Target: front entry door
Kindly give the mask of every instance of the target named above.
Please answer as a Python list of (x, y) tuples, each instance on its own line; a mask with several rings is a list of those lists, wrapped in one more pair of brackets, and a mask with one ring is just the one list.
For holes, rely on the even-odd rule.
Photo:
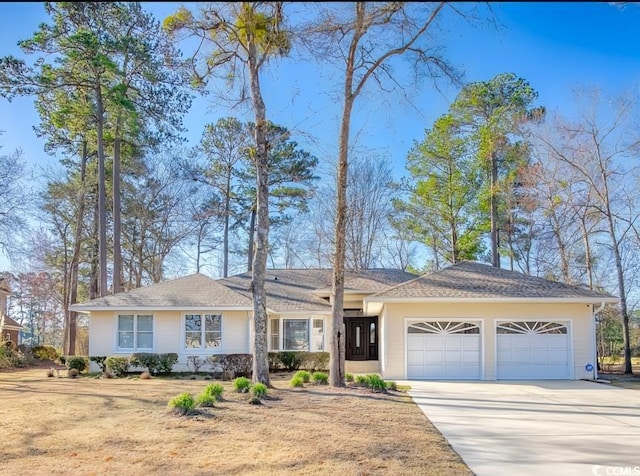
[(377, 317), (345, 317), (346, 341), (346, 351), (345, 360), (378, 360), (378, 342)]

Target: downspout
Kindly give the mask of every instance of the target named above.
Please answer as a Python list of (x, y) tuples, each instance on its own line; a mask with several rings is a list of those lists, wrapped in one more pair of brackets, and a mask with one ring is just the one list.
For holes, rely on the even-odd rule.
[(601, 312), (604, 308), (606, 303), (605, 302), (601, 302), (600, 306), (592, 311), (593, 317), (592, 321), (593, 335), (593, 356), (594, 360), (593, 369), (593, 380), (597, 382), (598, 376), (597, 371), (598, 367), (597, 352), (597, 340), (596, 319), (596, 315)]

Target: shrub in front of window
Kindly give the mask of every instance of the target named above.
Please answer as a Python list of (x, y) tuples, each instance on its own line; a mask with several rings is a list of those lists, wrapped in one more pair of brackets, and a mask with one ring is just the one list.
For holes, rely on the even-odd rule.
[(109, 356), (105, 362), (107, 367), (112, 374), (118, 377), (121, 377), (126, 375), (130, 366), (128, 357), (116, 356)]
[(298, 355), (298, 353), (289, 351), (280, 352), (280, 358), (282, 365), (287, 371), (291, 371), (298, 370), (300, 367), (301, 361)]
[(330, 354), (327, 352), (300, 352), (296, 354), (300, 360), (300, 364), (299, 368), (310, 371), (317, 371), (328, 370)]
[(189, 392), (185, 392), (169, 400), (168, 404), (168, 408), (178, 415), (187, 415), (193, 412), (195, 405), (195, 401), (193, 397)]
[(234, 388), (237, 393), (246, 393), (248, 392), (251, 385), (251, 381), (248, 378), (244, 377), (238, 377), (233, 380), (233, 384)]
[(199, 356), (195, 355), (187, 357), (187, 367), (194, 373), (198, 373), (203, 366), (207, 363), (207, 360)]
[(75, 368), (71, 368), (69, 369), (68, 370), (68, 377), (73, 379), (77, 377), (81, 373)]
[(55, 361), (59, 356), (57, 350), (51, 346), (37, 345), (32, 348), (31, 351), (34, 358), (40, 360), (50, 360)]
[(92, 362), (96, 363), (100, 368), (103, 373), (107, 370), (106, 364), (105, 362), (107, 358), (107, 356), (90, 356), (89, 359)]
[(250, 354), (221, 354), (219, 355), (213, 355), (208, 357), (207, 361), (212, 367), (220, 370), (223, 374), (237, 376), (248, 376), (251, 374), (253, 362), (253, 356)]
[(392, 381), (387, 381), (386, 384), (386, 389), (388, 390), (397, 391), (397, 383)]
[(80, 373), (84, 372), (88, 367), (88, 361), (87, 357), (81, 356), (69, 356), (66, 360), (66, 365), (68, 369), (76, 369)]
[(368, 386), (368, 379), (366, 375), (356, 375), (354, 381), (356, 385), (360, 386), (364, 386), (364, 387)]
[(327, 384), (328, 382), (328, 374), (324, 372), (321, 372), (317, 371), (312, 374), (312, 376), (314, 383), (319, 384)]
[(297, 388), (301, 388), (303, 387), (305, 382), (303, 377), (296, 374), (291, 378), (290, 383), (289, 381), (291, 387)]
[(354, 380), (354, 375), (350, 373), (346, 373), (345, 376), (345, 380), (348, 382), (353, 382)]
[(178, 353), (162, 353), (158, 354), (159, 358), (158, 371), (161, 373), (166, 373), (168, 374), (172, 372), (173, 367), (178, 361)]
[(272, 371), (278, 371), (284, 369), (284, 367), (281, 360), (280, 352), (269, 352), (268, 355), (269, 370)]
[(305, 370), (300, 370), (294, 374), (294, 378), (297, 377), (301, 378), (305, 384), (310, 382), (311, 375), (310, 372), (309, 372)]
[(142, 367), (147, 369), (150, 373), (155, 374), (157, 373), (159, 368), (160, 362), (160, 356), (156, 353), (135, 353), (131, 355), (129, 361), (131, 366), (138, 367)]

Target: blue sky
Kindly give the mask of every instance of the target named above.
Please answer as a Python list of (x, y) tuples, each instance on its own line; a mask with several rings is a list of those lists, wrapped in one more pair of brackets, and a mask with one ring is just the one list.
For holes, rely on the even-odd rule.
[[(611, 95), (631, 90), (637, 92), (640, 82), (640, 5), (631, 4), (546, 2), (542, 3), (491, 3), (499, 24), (497, 28), (487, 23), (471, 25), (450, 13), (446, 15), (441, 36), (446, 46), (447, 56), (453, 64), (465, 72), (465, 81), (485, 81), (502, 72), (512, 72), (526, 79), (539, 93), (538, 103), (551, 111), (572, 114), (572, 90), (576, 87), (599, 87)], [(297, 140), (327, 164), (336, 154), (340, 105), (328, 94), (340, 87), (340, 77), (324, 66), (319, 68), (311, 63), (296, 64), (291, 60), (283, 60), (274, 64), (262, 81), (268, 117), (273, 121), (300, 133)], [(430, 83), (425, 83), (419, 91), (411, 93), (412, 105), (371, 88), (358, 101), (354, 118), (354, 130), (358, 138), (358, 149), (361, 153), (387, 155), (392, 159), (395, 177), (403, 176), (406, 153), (415, 140), (419, 140), (435, 118), (446, 112), (449, 102), (455, 99), (458, 89), (442, 83), (440, 92), (435, 91)], [(30, 98), (19, 98), (10, 103), (0, 98), (0, 123), (2, 154), (21, 148), (25, 159), (38, 172), (45, 167), (56, 166), (56, 160), (44, 154), (42, 141), (36, 137), (32, 127), (39, 122)], [(0, 3), (0, 56), (11, 55), (22, 56), (16, 41), (32, 36), (40, 23), (49, 20), (41, 3)], [(199, 140), (204, 124), (228, 115), (249, 118), (245, 111), (231, 111), (215, 106), (211, 96), (197, 99), (185, 121), (188, 131), (187, 138), (192, 145)], [(161, 20), (181, 4), (145, 2), (143, 6)], [(457, 4), (462, 8), (469, 8), (473, 4)]]

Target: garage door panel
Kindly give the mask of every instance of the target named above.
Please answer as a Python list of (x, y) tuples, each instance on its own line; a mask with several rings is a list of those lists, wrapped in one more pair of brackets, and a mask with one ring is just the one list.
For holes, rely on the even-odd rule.
[(477, 323), (469, 322), (443, 321), (424, 321), (410, 324), (408, 328), (407, 353), (407, 378), (420, 379), (479, 379), (481, 375), (480, 366), (480, 331)]
[(570, 378), (569, 365), (569, 344), (570, 340), (566, 323), (559, 322), (528, 321), (522, 322), (498, 323), (497, 328), (497, 379), (563, 379)]

